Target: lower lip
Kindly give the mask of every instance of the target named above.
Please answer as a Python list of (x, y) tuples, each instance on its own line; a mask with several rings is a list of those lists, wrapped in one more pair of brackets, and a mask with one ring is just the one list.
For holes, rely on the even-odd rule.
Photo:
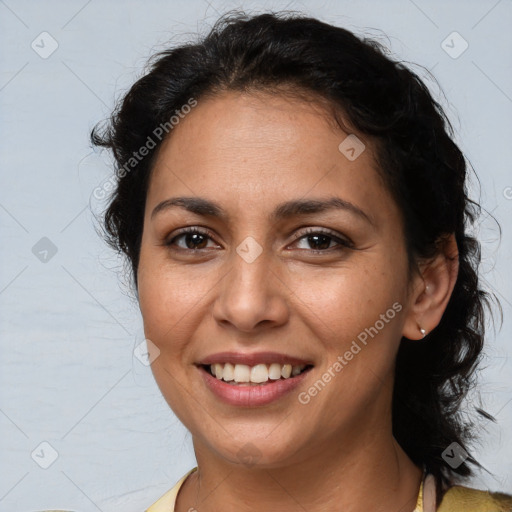
[(286, 395), (296, 388), (302, 382), (309, 372), (308, 370), (296, 376), (287, 379), (271, 380), (264, 384), (246, 385), (234, 385), (226, 382), (213, 376), (207, 371), (203, 367), (199, 367), (200, 372), (208, 388), (219, 398), (230, 405), (250, 407), (266, 405), (275, 401)]

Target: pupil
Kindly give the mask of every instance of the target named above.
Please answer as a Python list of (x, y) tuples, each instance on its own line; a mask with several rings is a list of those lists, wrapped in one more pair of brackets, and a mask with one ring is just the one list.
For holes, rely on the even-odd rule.
[[(195, 249), (202, 248), (204, 247), (198, 247), (197, 240), (203, 238), (204, 240), (204, 235), (197, 233), (191, 233), (193, 234), (188, 234), (186, 238), (187, 241), (187, 248), (191, 249)], [(194, 241), (190, 244), (188, 242), (189, 242), (192, 237)]]
[[(330, 244), (329, 239), (330, 241), (330, 237), (326, 235), (313, 235), (309, 237), (310, 240), (315, 238), (317, 245), (316, 249), (326, 249), (328, 248)], [(318, 247), (318, 239), (323, 239), (323, 241), (328, 243), (320, 243), (319, 245), (323, 247)]]

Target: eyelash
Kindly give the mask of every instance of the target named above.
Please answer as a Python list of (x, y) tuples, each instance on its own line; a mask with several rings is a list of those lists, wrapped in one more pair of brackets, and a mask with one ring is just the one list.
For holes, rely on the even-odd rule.
[[(322, 235), (327, 237), (338, 243), (339, 247), (321, 250), (315, 249), (304, 249), (315, 254), (325, 254), (334, 251), (336, 252), (354, 248), (353, 242), (347, 239), (340, 238), (336, 233), (323, 229), (313, 228), (309, 228), (299, 234), (294, 238), (294, 242), (313, 235)], [(209, 239), (213, 239), (208, 232), (196, 227), (189, 228), (183, 228), (171, 239), (164, 243), (165, 246), (169, 247), (173, 250), (184, 251), (194, 253), (200, 252), (209, 249), (185, 249), (180, 247), (176, 248), (171, 248), (174, 242), (181, 237), (188, 234), (199, 234), (209, 238)]]

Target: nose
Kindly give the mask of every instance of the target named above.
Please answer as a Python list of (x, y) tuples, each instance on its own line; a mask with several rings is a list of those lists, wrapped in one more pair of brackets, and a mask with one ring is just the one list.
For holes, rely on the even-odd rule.
[(292, 292), (285, 282), (277, 266), (273, 263), (271, 254), (264, 250), (253, 261), (246, 259), (234, 250), (229, 262), (227, 272), (219, 284), (218, 292), (213, 309), (213, 315), (216, 321), (225, 327), (230, 326), (238, 331), (246, 333), (254, 333), (264, 328), (281, 326), (288, 320), (289, 312), (288, 298)]

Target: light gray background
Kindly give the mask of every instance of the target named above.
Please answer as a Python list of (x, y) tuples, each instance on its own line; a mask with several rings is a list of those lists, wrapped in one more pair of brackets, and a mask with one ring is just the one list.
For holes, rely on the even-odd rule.
[[(510, 342), (512, 335), (511, 237), (512, 191), (512, 66), (512, 4), (510, 0), (450, 1), (401, 0), (389, 1), (234, 2), (180, 1), (44, 1), (0, 0), (1, 67), (0, 74), (0, 154), (2, 185), (0, 189), (1, 266), (0, 283), (1, 375), (0, 427), (1, 431), (0, 510), (12, 512), (59, 508), (82, 511), (142, 511), (195, 464), (190, 437), (163, 400), (148, 368), (133, 357), (133, 350), (143, 339), (140, 314), (123, 277), (121, 261), (105, 246), (94, 230), (93, 210), (98, 213), (102, 205), (91, 197), (92, 190), (111, 173), (104, 155), (91, 151), (87, 134), (95, 123), (109, 115), (114, 102), (141, 73), (146, 58), (170, 39), (180, 43), (199, 30), (203, 34), (220, 14), (233, 7), (254, 11), (296, 9), (347, 28), (386, 40), (378, 28), (390, 37), (388, 43), (398, 57), (427, 66), (439, 80), (448, 100), (441, 98), (433, 82), (428, 83), (454, 121), (458, 141), (481, 178), (481, 203), (502, 223), (503, 235), (499, 245), (497, 228), (488, 216), (483, 217), (480, 234), (484, 242), (482, 278), (503, 300), (504, 322), (501, 331), (489, 331), (481, 389), (484, 408), (498, 418), (498, 425), (482, 423), (483, 440), (477, 447), (477, 457), (495, 476), (482, 472), (472, 482), (475, 486), (512, 491), (512, 368)], [(45, 236), (58, 248), (55, 255), (39, 253), (37, 258), (31, 249)], [(448, 38), (452, 57), (442, 48), (442, 42), (455, 30), (470, 44), (466, 51), (454, 59), (464, 41)], [(46, 31), (58, 42), (58, 49), (44, 60), (30, 45), (35, 40), (40, 52), (51, 50), (51, 41), (42, 32)], [(39, 466), (51, 462), (52, 448), (59, 456), (47, 470)]]

